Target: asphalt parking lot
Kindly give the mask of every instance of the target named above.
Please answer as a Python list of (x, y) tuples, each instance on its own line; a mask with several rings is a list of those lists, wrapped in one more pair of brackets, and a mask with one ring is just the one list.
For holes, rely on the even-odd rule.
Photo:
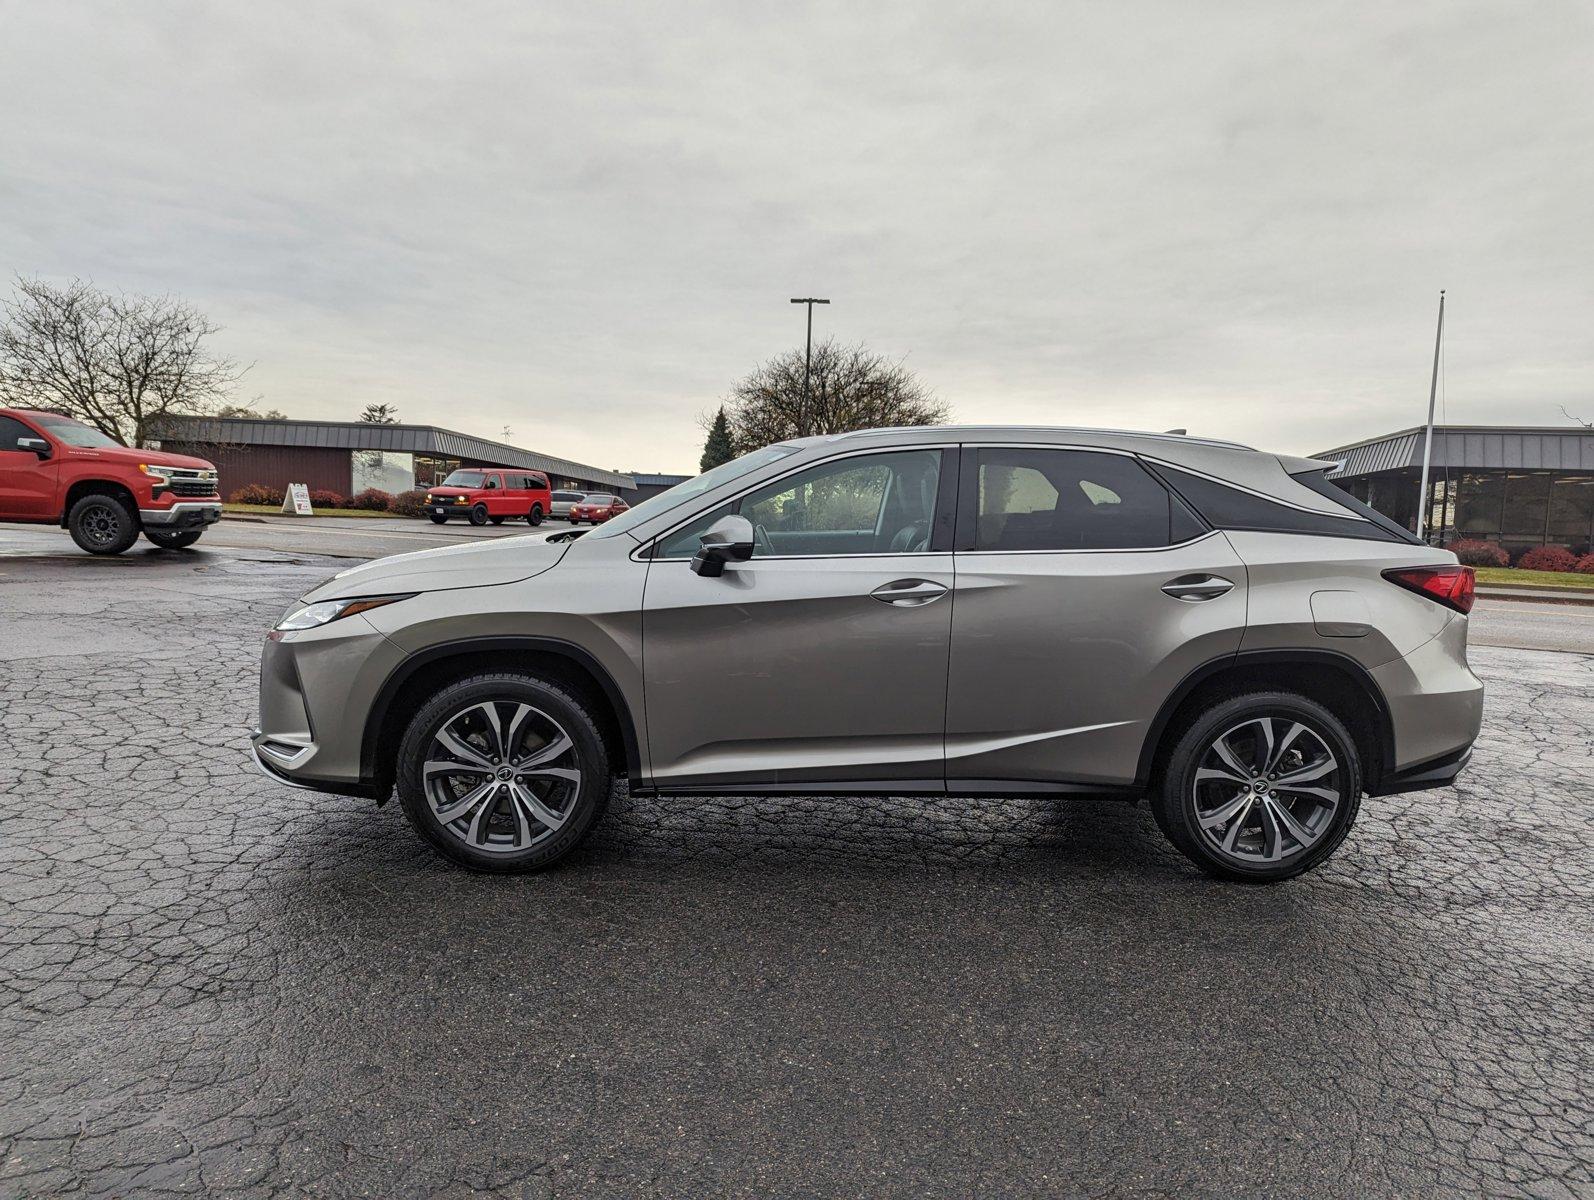
[[(1594, 1185), (1594, 656), (1497, 646), (1474, 649), (1489, 708), (1474, 764), (1457, 788), (1368, 801), (1345, 849), (1314, 876), (1264, 890), (1208, 882), (1165, 846), (1144, 810), (1117, 804), (863, 798), (615, 800), (605, 825), (577, 858), (542, 877), (491, 880), (450, 869), (410, 834), (397, 810), (276, 787), (245, 761), (260, 637), (291, 599), (344, 562), (207, 539), (207, 552), (97, 560), (5, 530), (0, 566), (0, 1195), (14, 1195), (991, 1196), (1065, 1195), (1582, 1196)], [(1475, 628), (1510, 640), (1523, 618), (1482, 605)], [(1585, 631), (1594, 609), (1564, 617)]]

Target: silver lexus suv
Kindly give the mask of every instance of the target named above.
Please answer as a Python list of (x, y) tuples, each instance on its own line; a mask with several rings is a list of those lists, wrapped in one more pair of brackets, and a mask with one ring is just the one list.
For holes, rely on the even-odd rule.
[(342, 572), (304, 596), (267, 638), (253, 756), (266, 773), (293, 786), (384, 800), (396, 789), (411, 824), (445, 856), (480, 871), (525, 871), (550, 865), (577, 846), (601, 817), (617, 774), (637, 793), (1146, 798), (1170, 841), (1207, 873), (1241, 881), (1283, 880), (1324, 862), (1347, 836), (1362, 797), (1448, 785), (1465, 764), (1480, 726), (1482, 690), (1465, 657), (1473, 574), (1331, 484), (1332, 464), (1192, 438), (1100, 430), (936, 427), (880, 430), (772, 444), (669, 490), (596, 529), (538, 533), (390, 557)]

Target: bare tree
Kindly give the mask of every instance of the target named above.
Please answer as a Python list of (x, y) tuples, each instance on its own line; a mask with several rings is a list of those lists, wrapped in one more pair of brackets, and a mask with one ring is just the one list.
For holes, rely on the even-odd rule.
[(243, 372), (233, 361), (211, 354), (203, 343), (220, 328), (191, 305), (174, 297), (105, 292), (80, 279), (61, 286), (39, 279), (19, 278), (0, 318), (0, 398), (15, 405), (54, 409), (85, 421), (124, 445), (144, 446), (166, 416), (210, 414), (226, 399)]
[(1560, 406), (1560, 410), (1567, 419), (1587, 429), (1594, 429), (1594, 422), (1573, 414), (1568, 411), (1564, 406)]
[(794, 349), (768, 361), (733, 386), (723, 405), (738, 454), (787, 438), (845, 432), (876, 427), (938, 424), (947, 420), (950, 408), (904, 365), (859, 345), (840, 345), (830, 338), (814, 346), (805, 397), (803, 349)]
[(397, 411), (396, 406), (384, 403), (373, 403), (366, 406), (359, 418), (359, 422), (377, 424), (397, 424)]
[(283, 421), (288, 419), (285, 413), (274, 408), (261, 409), (248, 405), (223, 405), (216, 411), (215, 416), (222, 419), (257, 419)]

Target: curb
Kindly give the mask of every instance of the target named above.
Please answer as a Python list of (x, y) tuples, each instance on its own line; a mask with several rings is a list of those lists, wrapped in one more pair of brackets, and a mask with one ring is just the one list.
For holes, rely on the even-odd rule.
[(1520, 589), (1501, 588), (1501, 589), (1478, 587), (1475, 593), (1479, 599), (1502, 600), (1527, 603), (1539, 603), (1594, 607), (1594, 592), (1586, 594), (1579, 594), (1570, 589), (1564, 591), (1535, 593)]

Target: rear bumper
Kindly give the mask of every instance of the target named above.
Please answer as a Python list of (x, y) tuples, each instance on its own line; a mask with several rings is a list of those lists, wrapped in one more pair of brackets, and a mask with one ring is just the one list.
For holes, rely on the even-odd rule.
[(1447, 754), (1436, 760), (1410, 767), (1383, 777), (1367, 794), (1375, 796), (1385, 796), (1449, 786), (1470, 761), (1473, 746), (1469, 745), (1463, 749)]
[(141, 525), (174, 530), (185, 530), (202, 527), (217, 521), (221, 518), (221, 503), (219, 499), (210, 501), (181, 501), (162, 508), (139, 508)]

